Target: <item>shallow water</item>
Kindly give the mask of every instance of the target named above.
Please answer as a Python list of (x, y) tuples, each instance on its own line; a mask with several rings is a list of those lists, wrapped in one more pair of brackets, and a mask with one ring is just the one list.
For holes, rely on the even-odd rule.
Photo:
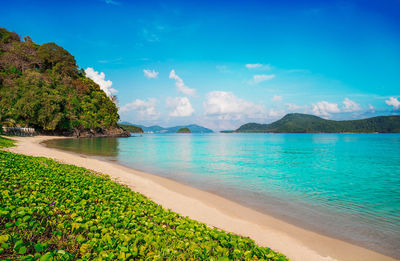
[(400, 134), (144, 134), (140, 137), (122, 138), (71, 139), (48, 141), (48, 146), (96, 156), (101, 156), (128, 166), (175, 180), (205, 190), (213, 192), (243, 204), (312, 230), (355, 243), (395, 257), (400, 258)]

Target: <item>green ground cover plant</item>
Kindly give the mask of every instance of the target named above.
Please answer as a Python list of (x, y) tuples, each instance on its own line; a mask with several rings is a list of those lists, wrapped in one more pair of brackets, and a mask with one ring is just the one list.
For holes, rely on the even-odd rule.
[(14, 141), (1, 136), (0, 137), (0, 148), (5, 147), (10, 147), (14, 146)]
[[(0, 151), (0, 260), (7, 260), (177, 260), (288, 260), (285, 256), (266, 247), (258, 247), (253, 240), (217, 229), (208, 227), (204, 224), (164, 209), (141, 194), (133, 192), (128, 188), (111, 180), (105, 175), (72, 165), (62, 164), (48, 158), (27, 156), (4, 151)], [(0, 145), (8, 143), (6, 139), (0, 138)]]

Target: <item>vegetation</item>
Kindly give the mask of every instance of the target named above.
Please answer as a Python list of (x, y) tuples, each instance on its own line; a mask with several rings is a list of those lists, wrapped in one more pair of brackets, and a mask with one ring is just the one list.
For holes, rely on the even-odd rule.
[(14, 141), (0, 136), (0, 148), (6, 147), (10, 147), (14, 146)]
[(179, 133), (191, 133), (190, 129), (186, 127), (182, 128), (181, 128), (176, 132)]
[[(157, 125), (148, 127), (141, 125), (136, 125), (144, 129), (142, 130), (146, 132), (163, 133), (175, 133), (180, 129), (185, 127), (190, 129), (192, 133), (213, 133), (213, 130), (194, 124), (190, 124), (192, 125), (180, 126), (175, 126), (167, 128), (162, 127)], [(127, 123), (125, 124), (129, 124), (131, 123)]]
[(119, 117), (116, 106), (113, 101), (116, 97), (107, 97), (97, 84), (85, 76), (84, 70), (78, 68), (73, 56), (64, 49), (54, 43), (36, 44), (27, 35), (22, 42), (18, 35), (0, 27), (0, 125), (11, 126), (32, 127), (41, 132), (70, 132), (76, 129), (91, 129), (115, 127)]
[(219, 230), (164, 209), (140, 194), (133, 192), (128, 188), (112, 181), (108, 177), (77, 166), (62, 164), (48, 158), (25, 156), (0, 150), (0, 260), (89, 260), (93, 259), (104, 260), (124, 260), (128, 259), (155, 260), (287, 260), (283, 255), (275, 252), (268, 248), (257, 246), (253, 240)]
[(234, 132), (264, 132), (287, 133), (341, 133), (345, 132), (366, 133), (400, 133), (400, 116), (382, 116), (359, 120), (337, 121), (323, 119), (319, 117), (305, 114), (294, 113), (292, 114), (288, 114), (281, 119), (270, 124), (265, 124), (249, 123), (243, 125)]
[(179, 129), (183, 128), (187, 128), (189, 129), (191, 133), (210, 133), (214, 132), (212, 130), (195, 124), (190, 124), (192, 125), (181, 126), (177, 126), (168, 128), (168, 132), (172, 132), (174, 133), (178, 131)]
[(122, 124), (118, 124), (119, 126), (120, 127), (130, 132), (131, 133), (143, 133), (143, 129), (140, 127), (134, 125)]

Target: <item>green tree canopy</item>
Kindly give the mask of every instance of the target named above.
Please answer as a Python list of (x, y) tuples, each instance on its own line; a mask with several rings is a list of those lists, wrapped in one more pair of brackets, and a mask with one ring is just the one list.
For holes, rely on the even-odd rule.
[(99, 86), (86, 76), (83, 70), (79, 70), (74, 57), (67, 51), (54, 43), (47, 43), (40, 45), (33, 42), (30, 37), (25, 37), (23, 42), (18, 35), (0, 27), (0, 124), (13, 122), (16, 126), (27, 127), (33, 127), (39, 131), (62, 132), (71, 131), (75, 129), (91, 129), (116, 127), (119, 117), (117, 107)]

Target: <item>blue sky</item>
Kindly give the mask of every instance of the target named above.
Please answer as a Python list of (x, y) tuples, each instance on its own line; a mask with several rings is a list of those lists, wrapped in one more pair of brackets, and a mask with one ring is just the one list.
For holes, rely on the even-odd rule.
[(117, 94), (122, 120), (145, 125), (158, 124), (164, 126), (195, 123), (218, 130), (236, 128), (247, 122), (271, 122), (290, 112), (308, 113), (331, 119), (350, 119), (381, 115), (400, 114), (400, 4), (398, 0), (370, 1), (133, 1), (116, 0), (60, 1), (3, 1), (0, 13), (0, 26), (24, 36), (29, 34), (36, 43), (55, 42), (68, 50), (76, 59), (79, 66), (87, 70), (87, 75), (99, 83), (109, 93)]

